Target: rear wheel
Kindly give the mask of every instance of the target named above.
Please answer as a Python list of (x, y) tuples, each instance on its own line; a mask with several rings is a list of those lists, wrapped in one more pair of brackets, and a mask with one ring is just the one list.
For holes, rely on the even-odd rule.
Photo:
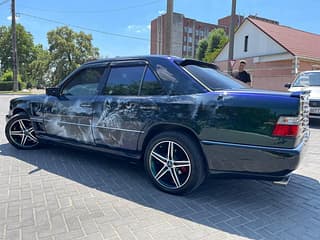
[(36, 136), (30, 119), (27, 115), (23, 113), (19, 113), (11, 117), (9, 121), (8, 121), (6, 125), (5, 132), (6, 137), (10, 144), (19, 149), (32, 149), (36, 148), (39, 144), (38, 138)]
[(205, 171), (203, 155), (198, 146), (188, 135), (178, 132), (164, 132), (154, 137), (149, 143), (145, 152), (145, 157), (144, 161), (146, 170), (154, 185), (163, 191), (175, 194), (182, 194), (191, 192), (201, 184), (206, 176)]

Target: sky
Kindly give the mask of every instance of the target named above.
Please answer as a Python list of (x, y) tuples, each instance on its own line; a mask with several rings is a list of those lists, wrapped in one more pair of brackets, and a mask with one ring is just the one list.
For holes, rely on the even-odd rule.
[[(81, 31), (92, 34), (93, 38), (93, 45), (99, 48), (100, 56), (105, 57), (144, 55), (150, 53), (150, 25), (152, 20), (165, 13), (166, 7), (166, 0), (92, 0), (88, 1), (72, 0), (56, 0), (52, 1), (36, 0), (16, 0), (17, 21), (23, 25), (27, 31), (33, 35), (35, 44), (42, 44), (46, 49), (48, 46), (46, 34), (50, 31), (62, 26), (67, 25), (77, 32)], [(237, 13), (244, 16), (255, 15), (279, 21), (280, 24), (305, 31), (320, 34), (319, 14), (320, 6), (320, 0), (237, 0)], [(231, 14), (231, 6), (232, 0), (174, 0), (174, 12), (182, 13), (186, 17), (210, 23), (217, 24), (219, 18), (225, 17)], [(0, 0), (0, 26), (5, 25), (7, 26), (11, 24), (10, 15), (10, 0)]]

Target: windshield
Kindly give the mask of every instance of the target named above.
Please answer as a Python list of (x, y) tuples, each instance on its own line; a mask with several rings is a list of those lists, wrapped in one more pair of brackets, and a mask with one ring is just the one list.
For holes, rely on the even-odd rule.
[(203, 66), (194, 65), (190, 64), (183, 67), (188, 71), (200, 81), (212, 90), (231, 89), (248, 88), (248, 85), (245, 84), (220, 71), (217, 70), (209, 67)]
[(297, 87), (314, 86), (320, 86), (320, 72), (306, 72), (299, 74), (295, 81), (294, 80), (293, 87)]

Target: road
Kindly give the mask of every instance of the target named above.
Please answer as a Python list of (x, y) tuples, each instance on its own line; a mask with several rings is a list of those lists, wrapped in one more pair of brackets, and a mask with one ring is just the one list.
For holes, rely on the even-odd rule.
[(7, 112), (9, 96), (1, 95), (0, 101), (0, 239), (27, 239), (45, 240), (90, 239), (94, 240), (105, 239), (238, 239), (320, 239), (320, 129), (316, 123), (311, 126), (311, 134), (304, 160), (286, 187), (274, 185), (268, 182), (251, 180), (226, 180), (209, 178), (196, 192), (186, 196), (175, 196), (163, 193), (154, 188), (147, 178), (141, 166), (105, 155), (58, 147), (45, 147), (38, 150), (20, 151), (9, 145), (4, 135), (5, 122), (4, 117)]

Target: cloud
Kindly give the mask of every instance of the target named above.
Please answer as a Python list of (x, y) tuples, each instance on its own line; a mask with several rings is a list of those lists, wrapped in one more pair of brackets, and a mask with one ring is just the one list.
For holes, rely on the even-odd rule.
[(164, 10), (159, 10), (158, 13), (160, 15), (162, 15), (166, 13), (166, 11)]
[[(8, 16), (7, 19), (7, 20), (11, 21), (12, 20), (12, 16)], [(20, 20), (20, 17), (16, 15), (16, 21)]]
[(149, 25), (128, 25), (127, 28), (129, 32), (138, 33), (146, 33), (150, 31), (151, 26)]

